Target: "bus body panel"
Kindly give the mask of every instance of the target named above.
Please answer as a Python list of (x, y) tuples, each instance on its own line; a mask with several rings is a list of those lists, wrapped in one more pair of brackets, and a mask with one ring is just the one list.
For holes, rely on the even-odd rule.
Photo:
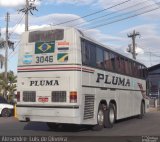
[(62, 123), (66, 123), (81, 124), (80, 117), (80, 111), (79, 109), (65, 108), (65, 106), (61, 108), (52, 108), (54, 107), (48, 108), (36, 108), (36, 105), (34, 108), (26, 107), (28, 106), (21, 108), (20, 106), (19, 110), (18, 108), (19, 120), (24, 121), (26, 121), (27, 118), (29, 118), (29, 121), (34, 121), (51, 122)]
[[(20, 92), (20, 101), (17, 105), (17, 113), (19, 120), (25, 120), (26, 118), (30, 118), (30, 121), (39, 121), (54, 122), (65, 123), (76, 123), (80, 124), (81, 123), (81, 115), (80, 117), (81, 112), (80, 103), (82, 103), (80, 99), (81, 89), (81, 66), (78, 62), (81, 60), (80, 54), (79, 50), (76, 50), (76, 37), (73, 29), (69, 29), (64, 31), (64, 39), (61, 41), (55, 41), (55, 49), (54, 56), (53, 60), (55, 60), (54, 65), (50, 64), (37, 64), (34, 62), (36, 54), (34, 54), (35, 43), (27, 43), (29, 33), (24, 33), (22, 37), (21, 43), (21, 47), (19, 52), (18, 79), (18, 92)], [(57, 91), (66, 91), (66, 101), (62, 102), (53, 102), (51, 97), (52, 91), (56, 92)], [(24, 91), (28, 92), (36, 92), (36, 102), (27, 102), (23, 101), (24, 97), (22, 96)], [(59, 63), (57, 60), (58, 53), (68, 53), (69, 55), (68, 61), (66, 64), (65, 62)], [(23, 64), (24, 56), (29, 51), (32, 56), (32, 64)], [(77, 91), (77, 103), (70, 103), (70, 95), (69, 97), (71, 91)], [(65, 45), (61, 45), (58, 47), (58, 43), (62, 43), (67, 41), (69, 44), (68, 48), (69, 48), (67, 52), (62, 50), (58, 51), (58, 48), (65, 48)], [(74, 110), (74, 106), (79, 107)], [(41, 53), (40, 56), (44, 56)], [(52, 108), (47, 108), (50, 106)], [(78, 84), (75, 82), (79, 82)]]
[[(142, 94), (138, 86), (138, 82), (139, 84), (140, 82), (145, 89), (145, 81), (143, 80), (130, 77), (126, 77), (126, 76), (113, 73), (109, 72), (104, 72), (100, 70), (97, 70), (93, 73), (83, 73), (82, 78), (82, 93), (85, 97), (85, 93), (87, 95), (95, 96), (95, 101), (97, 102), (94, 107), (95, 109), (94, 118), (96, 118), (96, 115), (98, 110), (98, 106), (101, 100), (106, 100), (106, 101), (108, 105), (111, 100), (115, 100), (115, 101), (117, 104), (117, 119), (120, 119), (128, 117), (135, 115), (138, 115), (140, 112), (140, 108), (141, 102), (143, 98)], [(131, 86), (126, 86), (126, 87), (118, 85), (109, 85), (105, 83), (105, 79), (101, 79), (98, 83), (96, 81), (98, 77), (97, 74), (104, 74), (104, 76), (107, 75), (110, 77), (110, 81), (109, 79), (108, 82), (112, 81), (111, 79), (112, 77), (116, 77), (125, 78), (126, 80), (129, 79), (131, 80), (130, 85)]]
[[(81, 39), (85, 37), (78, 31), (72, 28), (64, 28), (64, 36), (63, 40), (58, 40), (52, 41), (55, 46), (54, 53), (35, 54), (36, 43), (28, 43), (28, 38), (29, 32), (24, 33), (22, 37), (21, 46), (19, 53), (18, 66), (18, 87), (17, 89), (20, 94), (20, 100), (17, 104), (17, 111), (18, 119), (24, 121), (28, 119), (31, 121), (37, 121), (48, 122), (76, 124), (89, 124), (93, 125), (97, 124), (97, 114), (99, 105), (102, 100), (107, 102), (107, 108), (110, 102), (116, 101), (117, 119), (120, 119), (140, 114), (141, 101), (145, 99), (143, 95), (146, 88), (145, 80), (133, 77), (126, 75), (104, 70), (99, 68), (89, 66), (82, 63), (82, 47)], [(41, 57), (47, 58), (47, 62), (50, 56), (54, 57), (52, 63), (42, 63), (37, 62), (37, 58), (41, 62)], [(58, 60), (59, 54), (64, 54), (68, 55), (67, 61), (62, 60), (62, 62)], [(70, 94), (77, 92), (77, 102), (70, 102), (71, 100)], [(87, 38), (85, 39), (89, 41), (94, 43), (99, 44)], [(32, 61), (30, 63), (30, 57)], [(31, 98), (34, 96), (35, 94), (35, 98)]]

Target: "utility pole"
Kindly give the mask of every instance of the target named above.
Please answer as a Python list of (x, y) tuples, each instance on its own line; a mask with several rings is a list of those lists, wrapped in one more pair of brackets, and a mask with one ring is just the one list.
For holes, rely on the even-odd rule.
[[(4, 58), (3, 60), (5, 68), (4, 76), (4, 80), (7, 85), (8, 83), (8, 78), (7, 74), (8, 68), (8, 48), (11, 48), (14, 52), (14, 44), (13, 42), (9, 40), (8, 28), (10, 16), (8, 12), (7, 11), (5, 19), (6, 21), (6, 30), (5, 39), (4, 39), (0, 37), (0, 49), (4, 49), (5, 51), (5, 56), (6, 57), (0, 56)], [(5, 98), (6, 96), (7, 98), (7, 89), (5, 88), (3, 93)], [(3, 67), (3, 64), (1, 64), (2, 66), (0, 67)], [(1, 37), (1, 32), (0, 35)]]
[(28, 31), (28, 12), (29, 2), (30, 1), (26, 0), (26, 4), (25, 9), (26, 9), (25, 18), (25, 31)]
[(8, 37), (9, 39), (8, 34), (8, 26), (9, 20), (10, 16), (9, 18), (9, 14), (7, 11), (6, 18), (6, 39), (5, 44), (6, 42), (5, 47), (5, 74), (4, 75), (6, 83), (8, 79), (7, 78), (8, 63), (8, 47), (9, 49), (8, 41)]
[(0, 34), (0, 49), (4, 49), (5, 50), (4, 61), (5, 70), (4, 75), (5, 81), (7, 81), (7, 76), (8, 64), (7, 60), (8, 62), (8, 48), (12, 49), (14, 52), (14, 43), (13, 42), (9, 40), (8, 28), (10, 16), (8, 12), (7, 13), (5, 18), (6, 22), (6, 30), (5, 39), (1, 38), (1, 31)]
[(139, 32), (135, 32), (135, 31), (134, 29), (133, 33), (129, 34), (128, 37), (131, 38), (132, 38), (132, 45), (129, 45), (129, 49), (127, 51), (131, 53), (133, 57), (133, 59), (136, 59), (136, 54), (137, 56), (136, 51), (136, 41), (135, 43), (136, 36), (140, 36), (140, 33)]
[[(33, 15), (32, 10), (34, 10), (38, 11), (36, 7), (37, 6), (34, 6), (33, 2), (34, 4), (35, 0), (26, 0), (26, 2), (25, 7), (17, 11), (24, 13), (25, 13), (25, 31), (28, 31), (28, 20), (29, 22), (28, 18), (29, 12)], [(30, 4), (30, 2), (31, 2), (31, 3)]]

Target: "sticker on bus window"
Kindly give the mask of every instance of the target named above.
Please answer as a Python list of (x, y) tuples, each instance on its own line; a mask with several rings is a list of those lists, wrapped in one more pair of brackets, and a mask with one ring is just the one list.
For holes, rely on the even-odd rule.
[(49, 53), (54, 53), (55, 47), (55, 42), (38, 42), (36, 43), (35, 44), (35, 54)]
[(68, 53), (58, 53), (57, 58), (58, 62), (67, 62), (68, 60)]
[(28, 54), (27, 54), (25, 55), (24, 55), (23, 59), (23, 63), (26, 64), (31, 64), (32, 62), (32, 55)]

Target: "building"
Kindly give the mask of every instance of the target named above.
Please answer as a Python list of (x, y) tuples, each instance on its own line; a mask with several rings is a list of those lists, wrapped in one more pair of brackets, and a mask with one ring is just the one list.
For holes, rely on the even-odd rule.
[(149, 97), (151, 98), (150, 105), (156, 107), (160, 104), (160, 96), (159, 98), (160, 94), (160, 64), (158, 64), (153, 66), (149, 68), (148, 69), (148, 78), (147, 78), (149, 85), (148, 83), (149, 91)]

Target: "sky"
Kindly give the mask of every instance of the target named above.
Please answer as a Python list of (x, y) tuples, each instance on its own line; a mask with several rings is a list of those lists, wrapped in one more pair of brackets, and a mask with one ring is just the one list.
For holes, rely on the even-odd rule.
[[(29, 13), (29, 30), (38, 28), (47, 27), (51, 27), (63, 23), (62, 26), (66, 26), (78, 28), (87, 34), (87, 36), (103, 44), (108, 46), (112, 49), (117, 52), (125, 55), (132, 58), (131, 54), (127, 52), (128, 47), (132, 42), (131, 38), (127, 38), (134, 30), (141, 35), (136, 37), (136, 43), (137, 60), (149, 67), (160, 63), (160, 0), (111, 0), (47, 0), (29, 0), (39, 11), (33, 10), (33, 15)], [(25, 14), (18, 11), (25, 7), (26, 0), (0, 0), (0, 17), (1, 39), (5, 38), (6, 23), (5, 18), (7, 12), (11, 13), (10, 14), (9, 29), (9, 37), (11, 41), (14, 41), (15, 51), (9, 50), (8, 70), (13, 70), (16, 74), (17, 70), (18, 52), (21, 34), (23, 33), (25, 28), (24, 24), (25, 20)], [(0, 54), (4, 54), (4, 50), (0, 50)], [(72, 20), (74, 21), (65, 23), (66, 21), (70, 21)], [(2, 68), (0, 71), (5, 71)]]

